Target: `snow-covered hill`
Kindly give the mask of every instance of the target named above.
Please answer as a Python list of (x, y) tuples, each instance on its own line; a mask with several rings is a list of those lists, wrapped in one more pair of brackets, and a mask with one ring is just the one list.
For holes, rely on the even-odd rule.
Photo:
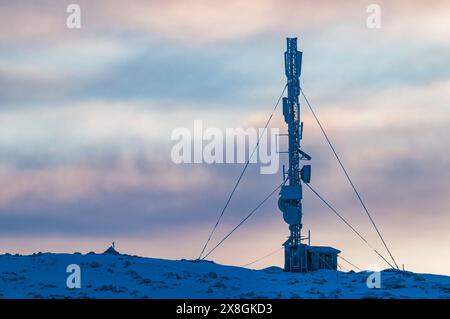
[[(0, 255), (0, 298), (450, 298), (450, 276), (445, 276), (386, 270), (381, 273), (381, 289), (369, 289), (365, 283), (370, 272), (349, 273), (324, 270), (304, 274), (296, 273), (286, 273), (276, 266), (262, 270), (252, 270), (238, 267), (219, 265), (209, 261), (196, 262), (184, 260), (166, 260), (116, 254), (112, 252), (100, 254), (62, 254), (40, 253), (28, 256), (10, 255)], [(66, 285), (67, 277), (71, 274), (66, 272), (69, 264), (78, 264), (81, 270), (81, 288), (68, 289)]]

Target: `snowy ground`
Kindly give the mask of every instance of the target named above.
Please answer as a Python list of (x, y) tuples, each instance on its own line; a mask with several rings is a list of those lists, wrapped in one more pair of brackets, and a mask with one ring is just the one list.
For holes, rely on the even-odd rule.
[[(381, 273), (381, 289), (369, 289), (365, 283), (370, 272), (350, 273), (325, 270), (303, 274), (286, 273), (276, 266), (262, 270), (252, 270), (244, 268), (220, 265), (206, 261), (200, 262), (167, 260), (110, 254), (61, 254), (40, 253), (29, 256), (9, 255), (0, 255), (0, 298), (446, 298), (450, 298), (450, 277), (446, 276), (386, 270)], [(69, 275), (66, 271), (68, 264), (78, 264), (81, 269), (81, 289), (68, 289), (65, 281)]]

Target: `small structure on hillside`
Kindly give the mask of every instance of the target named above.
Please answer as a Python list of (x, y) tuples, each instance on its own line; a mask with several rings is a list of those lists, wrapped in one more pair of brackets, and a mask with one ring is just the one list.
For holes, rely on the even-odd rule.
[(305, 244), (299, 244), (295, 250), (291, 249), (294, 247), (289, 247), (289, 239), (284, 243), (285, 251), (285, 266), (283, 270), (293, 272), (305, 272), (323, 269), (337, 270), (337, 257), (340, 252), (339, 250), (332, 247), (324, 246), (312, 246)]
[(113, 241), (111, 245), (105, 252), (104, 250), (103, 254), (117, 255), (121, 255), (115, 248), (115, 244)]

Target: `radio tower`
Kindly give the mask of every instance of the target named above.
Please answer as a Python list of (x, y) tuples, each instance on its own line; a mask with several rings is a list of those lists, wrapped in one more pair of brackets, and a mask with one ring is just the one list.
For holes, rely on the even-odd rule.
[[(302, 52), (297, 51), (297, 38), (287, 38), (287, 48), (285, 54), (285, 72), (287, 79), (287, 97), (283, 97), (283, 111), (284, 119), (288, 127), (288, 140), (289, 168), (287, 174), (288, 183), (281, 188), (278, 205), (283, 214), (284, 221), (289, 225), (290, 235), (288, 239), (284, 244), (285, 250), (285, 271), (302, 272), (323, 268), (335, 268), (338, 250), (330, 247), (314, 247), (309, 245), (302, 244), (302, 239), (308, 239), (310, 238), (302, 238), (301, 232), (302, 228), (302, 182), (306, 183), (310, 183), (311, 165), (300, 165), (300, 160), (311, 160), (310, 156), (301, 150), (301, 145), (303, 126), (300, 116), (300, 102), (299, 104)], [(286, 180), (285, 171), (283, 168), (283, 180)]]

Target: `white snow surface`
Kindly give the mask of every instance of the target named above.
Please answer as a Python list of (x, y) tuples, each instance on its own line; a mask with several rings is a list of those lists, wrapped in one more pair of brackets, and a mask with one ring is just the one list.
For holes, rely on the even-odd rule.
[[(261, 270), (255, 270), (232, 266), (220, 265), (210, 261), (168, 260), (116, 254), (66, 254), (39, 253), (31, 255), (0, 255), (0, 298), (171, 298), (193, 299), (198, 298), (343, 298), (450, 298), (450, 276), (422, 274), (392, 270), (381, 271), (381, 288), (368, 289), (366, 281), (371, 272), (342, 272), (323, 270), (307, 273), (288, 273), (277, 267), (271, 267)], [(66, 284), (67, 277), (71, 274), (65, 271), (69, 264), (78, 264), (81, 269), (81, 288), (69, 289)]]

